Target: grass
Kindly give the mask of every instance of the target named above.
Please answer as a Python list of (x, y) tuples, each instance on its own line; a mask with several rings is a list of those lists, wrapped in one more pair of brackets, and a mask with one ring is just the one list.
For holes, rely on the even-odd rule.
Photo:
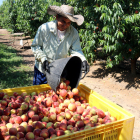
[(5, 45), (0, 43), (0, 89), (13, 88), (18, 87), (22, 87), (31, 86), (32, 84), (33, 74), (30, 67), (23, 64), (23, 58), (19, 56), (17, 56), (16, 51), (11, 47), (9, 47)]

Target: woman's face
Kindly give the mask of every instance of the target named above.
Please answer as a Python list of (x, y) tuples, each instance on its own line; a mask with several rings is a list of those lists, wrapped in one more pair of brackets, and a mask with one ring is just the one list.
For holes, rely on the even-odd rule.
[(58, 17), (56, 14), (57, 26), (57, 27), (60, 31), (64, 31), (65, 30), (70, 26), (71, 22), (69, 19), (61, 16), (62, 17)]

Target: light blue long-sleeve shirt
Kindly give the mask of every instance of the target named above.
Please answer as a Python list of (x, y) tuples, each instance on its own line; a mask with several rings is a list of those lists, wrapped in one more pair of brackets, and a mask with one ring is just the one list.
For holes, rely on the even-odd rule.
[(69, 51), (72, 56), (77, 56), (81, 58), (82, 61), (86, 60), (81, 48), (80, 43), (78, 32), (71, 24), (69, 27), (66, 31), (65, 36), (60, 42), (58, 41), (57, 28), (57, 20), (49, 22), (43, 24), (39, 27), (36, 35), (32, 43), (31, 48), (35, 57), (35, 65), (38, 69), (39, 71), (43, 73), (42, 64), (45, 60), (48, 60), (50, 62), (54, 61), (54, 60), (62, 58), (66, 58), (68, 54)]

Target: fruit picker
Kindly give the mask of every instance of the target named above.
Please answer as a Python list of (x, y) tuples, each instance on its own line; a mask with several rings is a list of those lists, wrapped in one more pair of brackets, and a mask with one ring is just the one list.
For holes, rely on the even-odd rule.
[(78, 32), (71, 24), (71, 22), (75, 22), (79, 27), (84, 21), (84, 17), (81, 15), (74, 15), (74, 8), (68, 5), (61, 5), (60, 7), (58, 6), (52, 6), (48, 7), (47, 11), (49, 15), (52, 15), (56, 17), (56, 20), (44, 23), (38, 29), (34, 39), (32, 43), (31, 48), (35, 57), (34, 75), (33, 84), (33, 85), (46, 84), (47, 80), (45, 75), (45, 71), (49, 71), (49, 63), (61, 58), (66, 58), (68, 53), (72, 56), (78, 56), (82, 61), (83, 65), (82, 70), (86, 73), (90, 72), (89, 71), (89, 66), (87, 61), (83, 53), (80, 45), (80, 41), (79, 37)]

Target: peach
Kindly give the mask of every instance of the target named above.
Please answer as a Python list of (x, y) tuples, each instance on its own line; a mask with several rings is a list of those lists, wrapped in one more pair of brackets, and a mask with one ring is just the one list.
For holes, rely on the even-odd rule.
[(23, 114), (21, 117), (21, 118), (23, 122), (27, 122), (29, 118), (27, 115), (28, 114)]
[(69, 99), (65, 99), (64, 102), (64, 104), (67, 108), (70, 103), (71, 103)]
[(64, 103), (60, 103), (59, 106), (59, 107), (61, 111), (65, 111), (66, 107), (67, 108)]
[(73, 98), (76, 100), (74, 101), (80, 101), (79, 97), (81, 96), (76, 95), (75, 94)]
[(49, 135), (52, 136), (54, 134), (56, 134), (56, 132), (54, 128), (49, 128), (48, 131)]
[(78, 114), (82, 115), (84, 111), (84, 108), (80, 106), (77, 106), (77, 110), (76, 110)]
[(36, 114), (35, 113), (33, 110), (29, 110), (27, 113), (28, 117), (31, 118), (33, 118), (31, 117)]
[(22, 122), (22, 118), (20, 116), (16, 116), (18, 117), (15, 117), (14, 121), (16, 122), (14, 123), (21, 124)]
[(41, 129), (34, 129), (33, 133), (34, 133), (35, 136), (40, 136)]
[(16, 109), (11, 109), (10, 113), (12, 114), (16, 114)]
[(27, 122), (23, 122), (19, 125), (22, 126), (25, 128), (27, 127), (28, 123)]
[(10, 136), (11, 135), (15, 135), (16, 137), (17, 133), (17, 129), (15, 128), (10, 128), (9, 131)]
[(76, 106), (75, 103), (70, 103), (68, 106), (68, 108), (69, 110), (74, 112), (76, 110)]
[(17, 132), (20, 132), (25, 133), (26, 132), (25, 127), (20, 125), (20, 126), (17, 127)]
[(96, 123), (97, 123), (98, 119), (98, 115), (94, 115), (96, 116), (92, 116), (90, 119), (91, 122)]
[(36, 113), (38, 113), (38, 106), (36, 105), (34, 106), (33, 106), (29, 109), (35, 112)]
[(28, 132), (28, 134), (27, 132), (25, 136), (26, 140), (28, 140), (34, 139), (34, 137), (35, 137), (33, 133), (34, 132)]
[(88, 118), (84, 118), (83, 121), (85, 125), (90, 122), (90, 119)]
[(17, 132), (17, 136), (16, 134), (17, 139), (25, 138), (24, 137), (24, 133), (22, 132)]
[(52, 95), (52, 98), (53, 102), (57, 102), (58, 100), (58, 96), (59, 95), (56, 94)]
[(40, 137), (43, 137), (45, 139), (49, 137), (49, 133), (47, 129), (42, 129), (40, 133)]
[(85, 125), (83, 121), (77, 121), (75, 125), (75, 127), (78, 127), (79, 129), (83, 127), (85, 126), (83, 125)]
[(75, 102), (76, 106), (81, 106), (81, 103), (78, 101)]
[(75, 121), (74, 120), (70, 120), (66, 123), (69, 125), (72, 125), (74, 128), (75, 124)]
[(53, 108), (58, 107), (59, 107), (59, 102), (53, 102), (52, 106)]
[(65, 118), (68, 120), (70, 120), (72, 116), (70, 112), (66, 112), (65, 114)]
[(87, 125), (87, 126), (84, 127), (84, 129), (89, 129), (93, 127)]
[(49, 122), (49, 118), (45, 116), (44, 116), (42, 120), (40, 121), (45, 122)]
[(65, 123), (67, 126), (67, 120), (65, 119), (64, 118), (61, 122), (61, 123)]
[(35, 121), (39, 121), (39, 116), (35, 114), (35, 116), (34, 114), (31, 118), (33, 122)]
[(48, 122), (46, 127), (47, 129), (52, 128), (54, 128), (54, 124), (52, 122)]
[(16, 112), (17, 116), (21, 116), (23, 114), (23, 110), (20, 108), (18, 108)]
[(33, 132), (34, 129), (32, 125), (27, 125), (26, 129), (25, 127), (26, 132)]
[(8, 121), (10, 117), (5, 115), (2, 115), (1, 117), (1, 121), (2, 121), (5, 122), (3, 121), (7, 122), (8, 122)]
[(9, 139), (12, 140), (18, 140), (16, 136), (12, 135), (11, 135)]
[(50, 97), (49, 96), (45, 102), (46, 107), (51, 107), (52, 105), (52, 98)]
[(97, 114), (95, 109), (91, 108), (89, 114), (91, 116), (93, 116)]
[(61, 113), (61, 109), (58, 107), (56, 107), (56, 113), (57, 115)]
[(12, 128), (13, 124), (11, 123), (7, 123), (6, 126), (8, 130), (11, 128)]
[(56, 108), (51, 107), (49, 111), (51, 114), (51, 112), (56, 113)]
[(81, 104), (81, 108), (82, 106), (85, 110), (86, 109), (86, 105), (85, 104)]
[(47, 122), (42, 122), (43, 126), (43, 128), (46, 128), (47, 124)]
[(81, 115), (79, 114), (75, 114), (73, 117), (74, 120), (76, 121), (80, 121), (81, 119)]
[(49, 113), (48, 108), (42, 108), (41, 112), (43, 115), (44, 116), (48, 116)]
[(18, 92), (14, 92), (13, 95), (15, 97), (19, 96), (19, 93)]
[(62, 89), (66, 89), (66, 83), (62, 82), (61, 82), (59, 86), (61, 90)]
[(50, 121), (55, 121), (57, 116), (56, 117), (56, 113), (52, 112), (51, 113), (50, 112), (48, 116), (49, 120)]
[(59, 114), (57, 116), (57, 121), (60, 122), (64, 119), (64, 116)]
[(77, 88), (73, 88), (72, 91), (74, 94), (74, 95), (78, 95), (79, 94), (79, 90)]
[(0, 127), (0, 130), (2, 134), (6, 134), (4, 133), (8, 132), (8, 130), (6, 126), (4, 125)]
[(97, 118), (98, 123), (103, 124), (104, 123), (104, 119), (100, 118)]
[(116, 117), (112, 116), (111, 115), (110, 119), (112, 122), (117, 121)]
[(73, 126), (71, 125), (67, 125), (67, 130), (72, 130), (73, 128)]
[(21, 109), (23, 110), (27, 110), (28, 108), (28, 103), (23, 102), (21, 105)]
[(60, 128), (59, 127), (60, 122), (55, 122), (54, 125), (55, 130), (56, 128)]
[(3, 99), (3, 98), (5, 94), (4, 92), (0, 92), (0, 100)]
[(71, 86), (67, 85), (66, 88), (67, 90), (71, 90)]
[(57, 136), (60, 136), (65, 134), (63, 130), (57, 130), (56, 133)]
[(89, 122), (85, 125), (87, 126), (94, 127), (94, 123), (90, 122)]
[(104, 118), (105, 117), (105, 113), (100, 109), (96, 109), (96, 112), (99, 118)]
[(36, 123), (35, 121), (34, 128), (35, 129), (42, 129), (43, 127), (43, 125), (41, 121), (37, 121)]
[(9, 116), (11, 112), (11, 107), (7, 107), (7, 108), (3, 110), (3, 115)]
[(71, 103), (75, 103), (75, 99), (73, 98), (71, 98), (70, 101)]
[(107, 112), (104, 112), (106, 116), (112, 117), (111, 116), (111, 115), (109, 111), (105, 111)]
[(50, 139), (53, 139), (57, 137), (56, 134), (54, 134), (50, 136)]
[(87, 117), (85, 116), (89, 115), (89, 110), (88, 109), (84, 110), (84, 111), (82, 115), (83, 117)]
[(69, 99), (73, 98), (74, 93), (70, 91), (69, 90), (67, 95)]
[(77, 127), (72, 127), (74, 128), (70, 131), (73, 132), (79, 131), (79, 128)]
[(1, 102), (1, 106), (2, 105), (6, 107), (7, 105), (8, 104), (6, 100), (1, 100), (0, 104)]
[(71, 134), (71, 131), (69, 130), (65, 130), (64, 133), (67, 134)]
[(33, 123), (32, 119), (29, 119), (28, 121), (28, 125), (33, 125)]
[(66, 97), (68, 93), (67, 90), (63, 89), (60, 90), (60, 94), (64, 99)]

